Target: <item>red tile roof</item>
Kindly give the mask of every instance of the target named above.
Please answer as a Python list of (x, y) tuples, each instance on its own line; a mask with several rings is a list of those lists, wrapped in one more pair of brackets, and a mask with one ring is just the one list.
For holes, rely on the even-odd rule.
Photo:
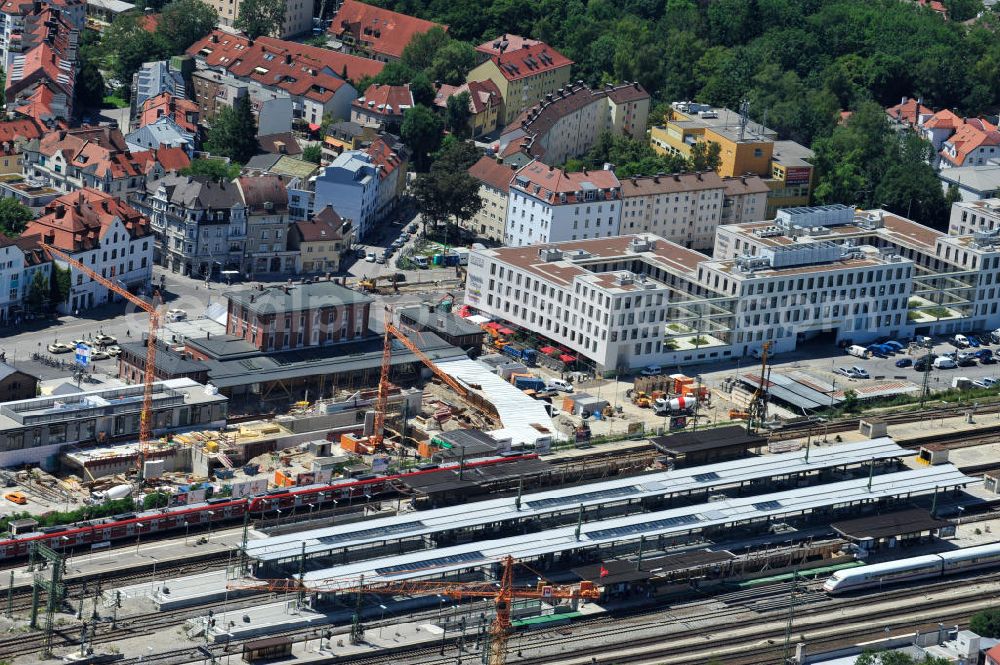
[[(237, 179), (237, 184), (247, 208), (248, 213), (263, 212), (267, 211), (267, 214), (282, 214), (287, 212), (288, 201), (286, 188), (281, 178), (275, 175), (262, 175), (260, 176), (243, 176)], [(271, 203), (271, 210), (267, 210), (265, 205)]]
[(158, 29), (161, 16), (160, 14), (144, 14), (139, 20), (139, 24), (146, 32), (155, 33)]
[(314, 242), (334, 240), (343, 238), (342, 232), (344, 221), (332, 207), (328, 205), (310, 220), (294, 222), (303, 242)]
[(424, 33), (437, 26), (447, 31), (447, 26), (385, 9), (354, 0), (345, 0), (331, 22), (329, 32), (339, 37), (347, 33), (352, 35), (356, 43), (368, 46), (372, 52), (396, 59), (400, 58), (404, 49), (416, 35)]
[[(583, 201), (578, 199), (577, 194), (588, 189), (604, 189), (603, 195), (599, 195), (598, 200), (611, 200), (620, 198), (620, 182), (612, 171), (602, 169), (577, 172), (566, 172), (561, 169), (546, 165), (537, 161), (533, 161), (523, 167), (515, 174), (510, 186), (552, 204), (574, 204)], [(565, 202), (560, 198), (563, 193), (567, 196)]]
[(504, 34), (493, 40), (488, 41), (481, 44), (476, 47), (476, 51), (488, 55), (498, 55), (506, 51), (511, 51), (518, 50), (525, 47), (537, 45), (543, 42), (513, 34)]
[(382, 70), (385, 64), (321, 48), (265, 37), (259, 38), (252, 43), (247, 38), (216, 30), (188, 48), (187, 54), (203, 59), (208, 66), (224, 68), (237, 77), (251, 79), (266, 86), (280, 88), (294, 95), (307, 97), (325, 104), (344, 83), (342, 76), (346, 72), (348, 79), (357, 80), (365, 76), (374, 76)]
[(444, 84), (439, 87), (433, 103), (442, 108), (446, 108), (448, 99), (453, 96), (465, 92), (470, 94), (469, 109), (474, 114), (478, 114), (493, 106), (500, 105), (502, 98), (499, 89), (492, 80), (487, 79), (483, 81), (473, 81), (457, 86)]
[(39, 138), (43, 135), (43, 130), (33, 118), (25, 118), (0, 122), (0, 143), (5, 149), (5, 153), (9, 155), (8, 146), (12, 149), (14, 143), (20, 141)]
[(941, 157), (955, 166), (964, 166), (967, 159), (972, 152), (981, 146), (1000, 146), (1000, 133), (995, 126), (981, 119), (974, 119), (976, 122), (968, 122), (960, 127), (946, 142), (955, 147), (956, 156), (952, 157), (946, 148), (941, 151)]
[(92, 189), (83, 189), (63, 195), (48, 204), (42, 216), (28, 224), (22, 236), (40, 236), (42, 241), (64, 251), (77, 252), (98, 247), (102, 238), (116, 218), (122, 221), (133, 240), (150, 234), (149, 221), (141, 214), (114, 196)]
[(139, 122), (139, 127), (154, 123), (161, 117), (170, 117), (184, 130), (197, 134), (199, 130), (198, 124), (200, 115), (200, 108), (198, 104), (188, 99), (175, 97), (168, 92), (163, 92), (158, 95), (146, 100), (142, 106)]
[(574, 62), (540, 41), (539, 43), (513, 51), (507, 50), (500, 54), (492, 55), (490, 59), (496, 64), (503, 76), (512, 81), (529, 77), (571, 66)]
[(515, 171), (512, 167), (489, 156), (483, 156), (474, 164), (468, 170), (470, 175), (485, 184), (501, 191), (506, 194), (509, 190), (510, 182), (514, 175)]
[(403, 111), (414, 106), (414, 100), (409, 85), (396, 86), (380, 84), (372, 84), (364, 91), (363, 96), (356, 99), (352, 102), (352, 106), (371, 114), (380, 115), (402, 115)]
[(165, 171), (178, 171), (191, 165), (190, 158), (183, 147), (162, 146), (157, 149), (132, 153), (133, 160), (141, 166), (142, 171), (147, 174), (154, 169), (157, 163), (162, 166)]
[(936, 113), (924, 123), (924, 127), (929, 129), (942, 128), (949, 128), (956, 129), (965, 123), (961, 118), (948, 109), (942, 109)]
[(934, 114), (931, 109), (921, 104), (916, 99), (904, 98), (899, 104), (886, 108), (886, 114), (893, 119), (901, 122), (905, 122), (912, 126), (917, 124), (920, 116)]
[(38, 151), (49, 158), (60, 152), (67, 163), (97, 177), (118, 179), (149, 174), (159, 162), (168, 170), (186, 167), (191, 162), (182, 148), (161, 148), (157, 150), (139, 152), (134, 154), (128, 151), (124, 138), (119, 129), (107, 127), (84, 127), (52, 132), (44, 135), (39, 142)]
[(371, 158), (371, 162), (376, 168), (380, 167), (379, 172), (380, 179), (383, 179), (390, 174), (400, 165), (401, 161), (399, 157), (383, 139), (379, 138), (372, 142), (365, 151)]

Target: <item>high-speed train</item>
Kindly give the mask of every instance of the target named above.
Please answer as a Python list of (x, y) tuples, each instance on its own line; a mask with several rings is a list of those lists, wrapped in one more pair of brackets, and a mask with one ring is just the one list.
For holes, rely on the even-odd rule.
[[(213, 498), (201, 503), (127, 513), (48, 528), (0, 539), (0, 561), (28, 556), (33, 542), (46, 544), (61, 552), (82, 546), (105, 547), (113, 541), (209, 524), (225, 523), (240, 519), (248, 512), (254, 516), (313, 505), (319, 508), (340, 502), (376, 500), (383, 497), (397, 495), (397, 482), (416, 475), (427, 474), (458, 467), (460, 461), (440, 464), (428, 464), (403, 473), (337, 479), (324, 483), (297, 487), (277, 488), (256, 496), (241, 498)], [(500, 456), (464, 462), (466, 470), (538, 457), (534, 454), (508, 453)]]
[(836, 571), (824, 584), (823, 589), (830, 594), (834, 594), (861, 589), (931, 578), (937, 578), (973, 570), (996, 566), (1000, 566), (1000, 542), (987, 545), (977, 546), (936, 554), (925, 555), (894, 561), (874, 564)]

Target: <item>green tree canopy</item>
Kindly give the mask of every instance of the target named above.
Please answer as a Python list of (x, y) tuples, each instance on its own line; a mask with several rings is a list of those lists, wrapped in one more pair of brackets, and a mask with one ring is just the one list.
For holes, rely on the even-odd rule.
[(253, 115), (249, 95), (245, 95), (236, 101), (232, 108), (224, 107), (216, 117), (212, 123), (206, 144), (207, 149), (213, 154), (227, 157), (241, 163), (248, 161), (258, 150), (256, 135), (256, 122)]
[(209, 176), (221, 180), (232, 180), (240, 176), (241, 168), (239, 164), (231, 163), (226, 163), (223, 159), (207, 158), (193, 159), (189, 166), (184, 168), (178, 172), (182, 175), (186, 175)]
[(450, 131), (458, 136), (463, 137), (469, 135), (469, 121), (471, 117), (470, 102), (470, 94), (466, 91), (448, 98), (445, 116), (445, 127)]
[(249, 38), (254, 39), (261, 36), (279, 35), (284, 21), (286, 5), (285, 0), (241, 0), (238, 15), (234, 24), (236, 28), (246, 33)]
[(25, 230), (27, 223), (35, 218), (35, 216), (31, 209), (25, 206), (15, 199), (10, 197), (0, 198), (0, 232), (9, 236), (18, 236)]
[(33, 275), (27, 292), (24, 299), (25, 305), (29, 312), (34, 313), (39, 313), (43, 311), (49, 300), (50, 292), (50, 286), (49, 281), (41, 271), (36, 270)]
[(171, 54), (181, 54), (189, 47), (214, 29), (219, 18), (216, 10), (210, 5), (200, 0), (175, 0), (164, 7), (157, 28), (157, 32), (164, 40)]
[(401, 131), (401, 138), (413, 152), (416, 169), (422, 171), (427, 169), (429, 158), (429, 154), (437, 150), (442, 140), (443, 122), (431, 109), (419, 104), (405, 111)]
[(110, 67), (110, 71), (123, 87), (131, 87), (132, 75), (140, 68), (143, 63), (161, 59), (169, 54), (169, 47), (162, 35), (148, 32), (141, 23), (142, 14), (130, 11), (117, 16), (103, 34), (101, 41), (101, 50)]
[(641, 141), (622, 136), (616, 136), (607, 131), (599, 136), (597, 143), (580, 159), (568, 161), (564, 168), (570, 171), (578, 171), (584, 168), (601, 169), (606, 162), (614, 165), (616, 174), (620, 177), (689, 171), (688, 162), (682, 156), (656, 154), (646, 141)]
[(993, 607), (978, 611), (971, 617), (969, 626), (972, 631), (984, 637), (996, 639), (1000, 637), (1000, 607)]
[(316, 164), (320, 164), (322, 159), (322, 150), (321, 145), (315, 144), (306, 147), (303, 151), (302, 156), (304, 160)]
[(467, 172), (468, 167), (477, 160), (480, 154), (472, 145), (459, 141), (450, 141), (439, 154), (428, 172), (419, 176), (414, 185), (414, 196), (425, 223), (449, 225), (468, 220), (477, 213), (483, 204), (479, 194), (479, 182)]

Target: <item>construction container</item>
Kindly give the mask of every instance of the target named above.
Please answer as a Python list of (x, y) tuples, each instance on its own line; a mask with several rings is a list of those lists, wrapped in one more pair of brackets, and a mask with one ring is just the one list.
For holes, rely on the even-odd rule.
[(431, 458), (435, 453), (439, 451), (439, 448), (430, 441), (422, 441), (418, 443), (418, 453), (421, 458)]

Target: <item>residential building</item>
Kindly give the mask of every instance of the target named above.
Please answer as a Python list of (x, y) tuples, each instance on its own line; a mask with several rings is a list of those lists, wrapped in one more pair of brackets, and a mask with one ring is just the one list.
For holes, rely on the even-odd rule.
[(296, 156), (301, 155), (303, 151), (297, 140), (291, 131), (263, 136), (258, 136), (258, 146), (263, 152), (275, 155), (283, 155)]
[(931, 143), (935, 151), (941, 151), (944, 141), (950, 137), (964, 124), (964, 120), (948, 109), (942, 109), (931, 116), (919, 122), (917, 127), (923, 138)]
[(725, 187), (724, 202), (720, 224), (740, 224), (758, 221), (766, 219), (767, 197), (771, 190), (759, 176), (751, 175), (737, 177), (723, 178), (723, 183)]
[(288, 203), (289, 221), (306, 220), (313, 209), (314, 194), (310, 188), (311, 182), (320, 168), (314, 163), (285, 155), (265, 154), (255, 156), (248, 161), (244, 169), (244, 175), (254, 175), (267, 174), (281, 177), (288, 195)]
[(994, 159), (981, 166), (954, 167), (940, 170), (938, 176), (942, 183), (942, 187), (946, 194), (951, 186), (957, 187), (962, 201), (972, 201), (982, 199), (995, 198), (1000, 196), (1000, 159)]
[(101, 33), (114, 22), (117, 17), (131, 11), (135, 11), (136, 7), (134, 4), (120, 0), (86, 0), (86, 27)]
[(368, 336), (369, 313), (373, 298), (358, 291), (346, 288), (332, 281), (319, 280), (310, 284), (303, 283), (285, 286), (238, 291), (227, 293), (228, 307), (226, 330), (228, 335), (248, 342), (258, 351), (267, 352), (323, 346), (358, 340)]
[(490, 80), (495, 84), (503, 101), (503, 109), (497, 125), (505, 126), (516, 120), (520, 114), (550, 93), (555, 92), (569, 83), (572, 61), (545, 43), (507, 40), (507, 46), (499, 46), (494, 49), (491, 41), (476, 48), (480, 53), (489, 50), (489, 58), (471, 70), (466, 78), (467, 82)]
[(169, 118), (181, 129), (195, 136), (199, 135), (200, 109), (197, 103), (178, 95), (167, 92), (162, 92), (144, 100), (140, 107), (137, 117), (137, 126), (142, 127), (153, 123), (162, 118)]
[(24, 144), (29, 140), (41, 138), (43, 131), (42, 127), (32, 118), (22, 118), (0, 122), (0, 175), (15, 174), (21, 174), (23, 166), (23, 160), (22, 153)]
[(948, 231), (949, 235), (961, 236), (972, 235), (976, 233), (989, 233), (1000, 232), (1000, 198), (987, 199), (971, 201), (962, 201), (954, 203), (951, 209)]
[(362, 147), (365, 142), (370, 142), (377, 135), (374, 131), (354, 122), (346, 121), (340, 121), (329, 126), (322, 145), (322, 151), (323, 159), (328, 162), (346, 150), (356, 150)]
[(15, 174), (6, 174), (0, 181), (0, 197), (7, 198), (13, 198), (30, 209), (36, 215), (40, 214), (45, 206), (63, 193), (51, 187), (28, 180), (23, 176)]
[(775, 131), (728, 109), (690, 102), (673, 102), (666, 123), (650, 128), (650, 144), (659, 154), (672, 154), (690, 158), (693, 144), (700, 142), (714, 142), (720, 146), (720, 165), (716, 171), (723, 177), (733, 177), (753, 174), (760, 176), (770, 188), (767, 204), (767, 218), (773, 217), (779, 208), (806, 206), (810, 200), (813, 175), (813, 151), (792, 141), (779, 141)]
[[(270, 37), (283, 39), (302, 35), (311, 31), (313, 27), (313, 19), (315, 12), (315, 0), (288, 0), (284, 3), (285, 11), (284, 21), (278, 33)], [(218, 12), (219, 24), (232, 29), (239, 14), (241, 4), (241, 0), (202, 0), (207, 4), (211, 6)]]
[(1000, 132), (996, 126), (980, 118), (968, 119), (947, 139), (942, 143), (940, 154), (940, 166), (943, 170), (947, 168), (984, 165), (991, 159), (1000, 158)]
[(36, 271), (42, 274), (46, 284), (50, 284), (51, 274), (51, 261), (39, 245), (39, 238), (35, 236), (25, 236), (14, 238), (0, 235), (0, 324), (16, 324), (27, 310), (25, 303)]
[(234, 183), (205, 176), (183, 176), (171, 174), (160, 179), (148, 182), (144, 188), (133, 193), (129, 198), (129, 203), (148, 218), (155, 237), (154, 261), (175, 273), (203, 278), (223, 270), (241, 270), (244, 262), (244, 245), (247, 233), (246, 209), (238, 189)]
[(362, 126), (377, 129), (398, 132), (402, 124), (404, 112), (415, 105), (409, 84), (397, 86), (376, 83), (370, 85), (365, 91), (362, 96), (352, 102), (350, 120)]
[(477, 64), (481, 64), (495, 55), (500, 55), (506, 51), (516, 51), (526, 47), (530, 47), (542, 44), (541, 41), (513, 34), (504, 34), (491, 41), (482, 43), (476, 47)]
[(73, 109), (80, 28), (76, 26), (72, 12), (64, 14), (61, 8), (35, 3), (27, 14), (23, 16), (23, 31), (19, 36), (14, 34), (6, 47), (8, 58), (6, 62), (5, 98), (8, 110), (15, 110), (22, 115), (33, 118), (40, 123), (49, 126), (70, 120), (73, 116)]
[(327, 206), (309, 219), (297, 221), (292, 224), (289, 231), (288, 249), (298, 252), (297, 272), (301, 274), (317, 274), (339, 272), (341, 264), (341, 260), (351, 245), (351, 228), (332, 207)]
[[(349, 81), (378, 74), (383, 65), (361, 58), (322, 48), (265, 37), (254, 40), (216, 30), (189, 47), (187, 53), (194, 57), (198, 74), (192, 77), (196, 99), (207, 117), (215, 116), (219, 104), (230, 105), (243, 94), (249, 94), (256, 110), (260, 112), (260, 106), (270, 100), (286, 98), (291, 101), (291, 118), (319, 128), (326, 114), (336, 119), (348, 119), (352, 102), (358, 94)], [(266, 130), (262, 128), (259, 134), (267, 135), (288, 129)]]
[[(117, 197), (92, 189), (82, 189), (61, 196), (46, 206), (45, 214), (28, 224), (23, 237), (38, 236), (42, 242), (61, 250), (106, 278), (115, 280), (131, 291), (144, 292), (151, 281), (154, 241), (148, 219)], [(113, 301), (120, 300), (120, 296), (112, 295), (107, 288), (57, 257), (52, 260), (62, 268), (70, 271), (70, 292), (66, 301), (59, 304), (59, 311), (66, 313), (89, 309)]]
[(496, 129), (503, 102), (499, 89), (490, 79), (483, 81), (471, 81), (458, 86), (443, 84), (439, 86), (433, 103), (442, 110), (447, 109), (448, 98), (465, 93), (469, 94), (469, 112), (468, 131), (473, 138), (492, 132)]
[(510, 182), (504, 245), (516, 246), (618, 235), (622, 209), (622, 197), (621, 184), (610, 169), (576, 172), (567, 172), (534, 160), (517, 171)]
[(42, 2), (31, 0), (6, 0), (0, 7), (0, 52), (3, 58), (2, 65), (5, 71), (9, 71), (15, 54), (23, 52), (23, 39), (26, 29), (31, 29), (25, 24), (28, 17), (39, 14), (50, 8), (56, 9), (72, 28), (81, 32), (86, 24), (86, 3), (82, 0), (46, 0)]
[(5, 362), (0, 362), (0, 403), (12, 402), (37, 397), (38, 393), (39, 378), (35, 376), (19, 370)]
[(193, 60), (189, 57), (180, 57), (167, 60), (148, 62), (143, 64), (133, 77), (131, 106), (133, 118), (137, 116), (142, 112), (147, 101), (165, 94), (169, 95), (173, 99), (184, 99), (188, 97), (188, 87), (185, 77), (189, 77), (193, 67)]
[(122, 133), (116, 127), (84, 127), (54, 131), (23, 144), (24, 175), (63, 191), (89, 188), (116, 195), (125, 195), (144, 186), (147, 180), (161, 178), (169, 171), (187, 166), (191, 162), (184, 150), (177, 148), (163, 148), (140, 152), (131, 152)]
[(125, 137), (127, 149), (134, 152), (158, 149), (162, 147), (182, 149), (189, 157), (194, 155), (197, 145), (196, 134), (180, 126), (173, 118), (164, 116), (149, 124), (142, 125)]
[(520, 151), (531, 157), (557, 166), (586, 153), (604, 133), (644, 140), (651, 96), (637, 83), (626, 83), (593, 90), (582, 84), (570, 85), (547, 94), (543, 99), (523, 112), (502, 131), (499, 141), (501, 153), (514, 142), (520, 143)]
[(912, 99), (907, 97), (903, 97), (900, 103), (885, 109), (890, 121), (900, 128), (915, 130), (933, 115), (933, 111), (929, 108), (923, 105), (922, 99)]
[(321, 210), (328, 206), (334, 207), (343, 218), (351, 222), (357, 240), (363, 240), (383, 220), (394, 210), (405, 182), (405, 163), (395, 147), (380, 137), (365, 149), (342, 152), (315, 177), (313, 210)]
[(469, 222), (469, 229), (480, 236), (502, 244), (505, 238), (508, 204), (509, 186), (516, 170), (499, 159), (484, 155), (467, 172), (479, 181), (479, 194), (484, 204)]
[(650, 233), (687, 248), (700, 249), (709, 249), (713, 246), (715, 229), (720, 224), (725, 203), (726, 187), (722, 179), (714, 172), (676, 174), (659, 176), (639, 176), (621, 179), (622, 209), (620, 232), (627, 234)]
[(405, 48), (415, 36), (425, 33), (436, 27), (447, 31), (447, 26), (385, 9), (356, 0), (344, 0), (330, 23), (329, 33), (334, 40), (333, 46), (346, 52), (383, 62), (399, 61)]
[(236, 184), (242, 198), (246, 213), (247, 230), (242, 271), (251, 277), (263, 274), (294, 274), (297, 252), (287, 250), (287, 238), (289, 223), (288, 192), (281, 178), (274, 175), (263, 175), (255, 177), (244, 176), (237, 179)]

